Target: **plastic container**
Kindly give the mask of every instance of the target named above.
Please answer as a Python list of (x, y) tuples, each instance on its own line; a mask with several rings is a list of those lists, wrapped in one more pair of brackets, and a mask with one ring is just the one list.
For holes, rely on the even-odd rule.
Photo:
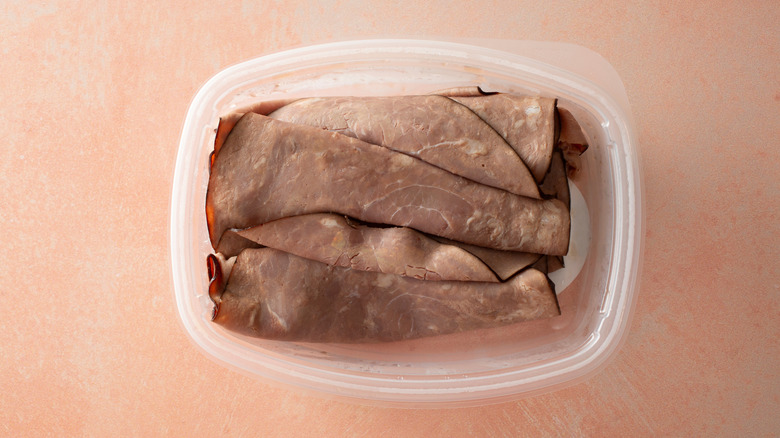
[[(179, 147), (172, 190), (170, 234), (173, 283), (179, 315), (187, 334), (206, 355), (223, 365), (266, 380), (360, 402), (409, 407), (467, 406), (503, 401), (554, 389), (580, 381), (600, 369), (617, 350), (625, 336), (634, 303), (642, 251), (643, 217), (640, 167), (627, 99), (618, 76), (603, 58), (584, 48), (565, 44), (507, 41), (475, 41), (477, 45), (438, 41), (400, 40), (368, 40), (333, 43), (301, 48), (264, 56), (227, 68), (208, 81), (196, 95), (187, 113)], [(289, 343), (246, 338), (227, 331), (210, 321), (212, 306), (207, 294), (206, 256), (211, 252), (205, 221), (204, 207), (208, 173), (207, 164), (220, 114), (260, 100), (327, 95), (393, 95), (423, 93), (460, 85), (479, 85), (488, 90), (558, 97), (560, 106), (570, 110), (585, 130), (591, 147), (582, 157), (583, 169), (574, 182), (582, 196), (590, 229), (576, 231), (591, 242), (582, 252), (579, 273), (568, 267), (567, 288), (558, 287), (562, 317), (518, 324), (503, 328), (387, 344), (353, 345)]]

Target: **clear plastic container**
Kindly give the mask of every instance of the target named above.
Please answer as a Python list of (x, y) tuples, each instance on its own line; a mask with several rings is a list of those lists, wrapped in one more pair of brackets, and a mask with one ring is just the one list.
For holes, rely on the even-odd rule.
[[(273, 382), (359, 402), (408, 407), (466, 406), (498, 402), (547, 391), (578, 382), (600, 369), (617, 350), (625, 336), (634, 304), (642, 252), (643, 224), (641, 171), (627, 98), (619, 77), (603, 58), (584, 48), (567, 44), (482, 40), (469, 43), (411, 40), (367, 40), (342, 42), (299, 48), (258, 58), (225, 69), (207, 82), (196, 95), (185, 118), (173, 180), (170, 225), (171, 261), (175, 298), (182, 324), (193, 342), (210, 358), (233, 369)], [(209, 160), (219, 116), (233, 109), (263, 100), (328, 95), (394, 95), (426, 93), (451, 86), (479, 85), (488, 90), (558, 97), (560, 106), (570, 110), (582, 125), (591, 146), (583, 156), (582, 170), (574, 181), (586, 208), (579, 210), (589, 221), (589, 229), (575, 231), (591, 244), (581, 251), (581, 268), (568, 266), (566, 288), (557, 287), (563, 316), (494, 329), (386, 344), (352, 345), (289, 343), (246, 338), (223, 329), (210, 321), (212, 306), (207, 293), (206, 256), (211, 253), (204, 212)]]

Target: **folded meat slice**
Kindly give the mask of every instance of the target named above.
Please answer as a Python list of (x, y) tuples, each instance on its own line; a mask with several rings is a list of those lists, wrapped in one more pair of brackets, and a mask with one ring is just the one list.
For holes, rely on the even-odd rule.
[(555, 143), (556, 119), (556, 99), (499, 93), (476, 97), (452, 97), (452, 99), (466, 106), (478, 115), (499, 133), (507, 141), (529, 168), (535, 180), (540, 183), (547, 170)]
[(247, 113), (254, 113), (263, 115), (267, 115), (277, 109), (298, 99), (277, 99), (275, 100), (263, 101), (239, 108), (221, 116), (215, 133), (214, 154), (218, 152), (228, 135), (240, 118)]
[(545, 257), (540, 254), (512, 251), (501, 250), (466, 244), (435, 236), (432, 238), (439, 242), (451, 245), (457, 246), (477, 257), (494, 272), (497, 277), (503, 281), (537, 261), (540, 257)]
[(322, 129), (282, 122), (249, 112), (235, 126), (214, 160), (206, 197), (206, 214), (211, 242), (215, 248), (222, 233), (231, 228), (247, 228), (285, 217), (311, 213), (334, 212), (368, 222), (410, 227), (420, 231), (480, 246), (548, 254), (565, 254), (568, 248), (570, 225), (568, 210), (561, 201), (531, 199), (473, 182), (403, 154)]
[(559, 141), (579, 145), (583, 147), (582, 153), (587, 147), (587, 140), (581, 127), (571, 112), (563, 108), (558, 108), (560, 120), (560, 132)]
[(553, 258), (550, 256), (541, 256), (536, 262), (531, 265), (531, 268), (535, 269), (545, 274), (549, 274), (549, 261)]
[[(567, 208), (571, 208), (569, 185), (567, 175), (567, 165), (564, 159), (564, 152), (559, 148), (555, 148), (552, 157), (549, 170), (543, 181), (540, 185), (540, 190), (545, 197), (553, 197), (560, 200), (566, 204)], [(545, 273), (550, 273), (555, 271), (564, 267), (564, 261), (562, 255), (547, 255), (546, 258), (551, 259), (547, 262)]]
[(542, 194), (546, 197), (553, 197), (558, 199), (565, 203), (568, 209), (570, 206), (570, 194), (565, 161), (563, 157), (563, 151), (556, 147), (552, 157), (549, 170), (539, 187)]
[(581, 162), (580, 155), (588, 149), (588, 142), (580, 125), (571, 113), (567, 110), (563, 108), (559, 108), (560, 128), (560, 135), (558, 143), (558, 147), (563, 151), (563, 156), (565, 160), (567, 173), (569, 177), (574, 177), (581, 167)]
[(545, 275), (530, 268), (506, 283), (490, 283), (447, 281), (423, 281), (390, 274), (362, 271), (328, 265), (269, 248), (243, 250), (235, 260), (228, 274), (215, 256), (210, 256), (209, 265), (212, 280), (210, 296), (215, 305), (213, 320), (227, 329), (250, 336), (285, 341), (346, 343), (393, 341), (496, 327), (523, 321), (560, 315), (556, 297)]
[(367, 97), (331, 97), (302, 99), (284, 106), (269, 114), (271, 118), (288, 122), (323, 128), (410, 155), (453, 173), (483, 184), (503, 189), (515, 194), (536, 198), (540, 197), (536, 183), (527, 166), (501, 135), (473, 112), (464, 106), (448, 98), (435, 95)]
[(554, 256), (548, 255), (544, 256), (547, 260), (547, 268), (546, 273), (551, 273), (564, 268), (564, 261), (563, 256)]
[(488, 95), (497, 94), (497, 92), (487, 92), (483, 91), (481, 87), (477, 86), (462, 86), (458, 87), (454, 87), (438, 90), (429, 94), (450, 97), (470, 97), (483, 96)]
[(435, 92), (436, 95), (445, 96), (466, 106), (497, 131), (517, 153), (530, 170), (536, 182), (541, 182), (548, 169), (553, 149), (556, 143), (557, 121), (556, 99), (533, 96), (525, 96), (503, 93), (485, 93), (478, 87), (456, 87)]
[[(384, 228), (361, 225), (335, 214), (310, 214), (284, 218), (251, 228), (234, 232), (250, 242), (284, 251), (298, 256), (332, 265), (361, 270), (387, 273), (427, 280), (439, 280), (497, 282), (495, 274), (477, 257), (459, 247), (440, 243), (420, 233), (406, 227), (392, 227)], [(240, 253), (240, 247), (229, 248), (221, 242), (217, 249), (228, 258)], [(224, 241), (230, 231), (223, 234)]]

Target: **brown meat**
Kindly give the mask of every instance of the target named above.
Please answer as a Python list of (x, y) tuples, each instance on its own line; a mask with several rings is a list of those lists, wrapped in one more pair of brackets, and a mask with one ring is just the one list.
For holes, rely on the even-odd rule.
[[(564, 158), (563, 151), (559, 148), (555, 148), (548, 173), (540, 186), (540, 190), (544, 196), (548, 198), (552, 197), (560, 200), (566, 204), (567, 208), (571, 209), (570, 193), (567, 175), (567, 166)], [(564, 267), (564, 261), (562, 255), (546, 255), (545, 257), (549, 259), (547, 263), (545, 273), (551, 273)]]
[[(416, 231), (402, 227), (382, 228), (356, 224), (343, 216), (332, 214), (309, 214), (284, 218), (244, 230), (236, 230), (236, 234), (250, 242), (284, 251), (298, 256), (332, 265), (361, 270), (396, 274), (424, 280), (438, 280), (497, 282), (495, 274), (477, 257), (459, 247), (440, 243)], [(238, 254), (237, 248), (225, 248), (221, 241), (218, 250), (228, 258)], [(226, 231), (222, 240), (231, 234)]]
[(288, 122), (324, 128), (373, 144), (383, 146), (417, 158), (453, 173), (483, 184), (503, 189), (515, 194), (536, 198), (540, 197), (536, 183), (528, 168), (504, 138), (468, 108), (448, 98), (434, 95), (420, 96), (366, 97), (335, 97), (302, 99), (284, 106), (269, 114), (271, 118)]
[(553, 154), (549, 170), (539, 187), (541, 192), (544, 196), (559, 199), (570, 209), (570, 194), (565, 161), (563, 157), (563, 153), (561, 149), (556, 148)]
[(559, 141), (574, 144), (584, 145), (587, 149), (587, 140), (581, 127), (570, 111), (563, 108), (558, 108), (560, 120), (560, 136)]
[(214, 257), (209, 258), (212, 281), (210, 296), (215, 304), (214, 321), (228, 329), (248, 336), (287, 341), (349, 343), (393, 341), (496, 327), (523, 321), (560, 315), (556, 297), (545, 275), (535, 270), (529, 269), (505, 283), (422, 281), (390, 274), (352, 270), (305, 259), (270, 248), (244, 250), (237, 258), (229, 274), (223, 274)]
[(277, 99), (279, 100), (264, 101), (240, 108), (220, 117), (216, 132), (214, 148), (214, 155), (218, 152), (230, 132), (243, 115), (250, 112), (263, 115), (267, 115), (279, 108), (293, 102), (298, 99)]
[(566, 164), (567, 175), (572, 178), (578, 173), (581, 166), (581, 162), (580, 155), (588, 149), (588, 143), (582, 128), (572, 114), (567, 109), (559, 108), (560, 128), (560, 136), (558, 146), (563, 152), (563, 157)]
[[(248, 228), (244, 230), (238, 229), (229, 229), (222, 233), (220, 240), (215, 248), (215, 252), (227, 257), (235, 257), (243, 250), (249, 248), (262, 248), (264, 245), (256, 241), (250, 239), (240, 234), (243, 231), (250, 230), (253, 228)], [(273, 223), (273, 221), (268, 223)]]
[(231, 228), (247, 228), (285, 217), (311, 213), (334, 212), (369, 222), (411, 227), (420, 231), (480, 246), (547, 254), (566, 254), (569, 242), (570, 220), (566, 206), (558, 200), (538, 200), (516, 195), (467, 180), (405, 155), (329, 131), (277, 121), (264, 116), (248, 113), (238, 122), (215, 158), (206, 197), (206, 215), (212, 246), (216, 245), (222, 233)]
[(494, 94), (498, 94), (495, 92), (486, 92), (482, 90), (480, 86), (463, 86), (459, 87), (454, 87), (435, 91), (429, 94), (450, 97), (469, 97), (482, 96)]
[(452, 99), (464, 105), (470, 109), (497, 131), (516, 152), (530, 170), (536, 182), (541, 182), (548, 169), (556, 137), (556, 99), (539, 97), (521, 96), (503, 93), (485, 94), (475, 96), (467, 95), (463, 96), (464, 92), (455, 92), (449, 93), (442, 91), (446, 94), (450, 94)]
[(532, 253), (501, 250), (466, 244), (439, 237), (434, 236), (433, 239), (446, 244), (457, 246), (477, 257), (495, 273), (497, 277), (503, 281), (537, 261), (543, 255)]
[(531, 268), (535, 269), (545, 274), (549, 274), (549, 261), (553, 258), (550, 256), (541, 256), (536, 262), (531, 265)]
[(548, 255), (544, 257), (546, 257), (547, 261), (547, 269), (546, 273), (551, 273), (563, 268), (564, 268), (564, 261), (562, 256), (556, 256)]

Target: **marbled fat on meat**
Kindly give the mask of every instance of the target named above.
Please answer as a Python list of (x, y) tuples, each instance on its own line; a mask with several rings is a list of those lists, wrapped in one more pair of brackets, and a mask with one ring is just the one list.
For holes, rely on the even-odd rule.
[(331, 130), (369, 143), (386, 147), (413, 156), (443, 169), (483, 184), (503, 189), (515, 194), (536, 198), (540, 198), (537, 186), (527, 166), (501, 135), (471, 110), (449, 98), (433, 95), (415, 96), (365, 97), (331, 97), (302, 99), (282, 107), (270, 113), (269, 117), (279, 120)]
[(555, 127), (556, 100), (547, 98), (499, 93), (479, 96), (450, 97), (454, 100), (469, 108), (500, 134), (527, 165), (537, 182), (541, 182), (549, 166), (555, 144)]
[(243, 250), (235, 262), (223, 290), (215, 292), (212, 298), (216, 302), (215, 322), (229, 329), (249, 336), (288, 341), (349, 343), (396, 341), (501, 326), (514, 323), (559, 315), (557, 300), (544, 274), (530, 268), (506, 283), (425, 281), (389, 274), (362, 271), (332, 266), (268, 248)]
[[(437, 281), (441, 280), (497, 282), (495, 274), (480, 259), (458, 246), (440, 243), (420, 233), (406, 227), (374, 227), (355, 223), (340, 215), (323, 213), (287, 217), (248, 229), (231, 231), (224, 233), (217, 250), (227, 257), (238, 255), (240, 251), (255, 244), (273, 248), (302, 257), (336, 266), (348, 267), (354, 269), (395, 274), (420, 279)], [(230, 245), (222, 240), (237, 241), (231, 237), (233, 233), (249, 244)]]
[(239, 120), (215, 158), (207, 193), (206, 212), (212, 246), (216, 245), (223, 232), (231, 228), (247, 228), (285, 217), (311, 213), (334, 212), (369, 222), (406, 226), (424, 232), (475, 245), (510, 250), (559, 255), (567, 253), (569, 238), (569, 213), (565, 205), (556, 199), (538, 200), (516, 195), (462, 178), (406, 155), (335, 133), (312, 127), (296, 125), (249, 113)]

